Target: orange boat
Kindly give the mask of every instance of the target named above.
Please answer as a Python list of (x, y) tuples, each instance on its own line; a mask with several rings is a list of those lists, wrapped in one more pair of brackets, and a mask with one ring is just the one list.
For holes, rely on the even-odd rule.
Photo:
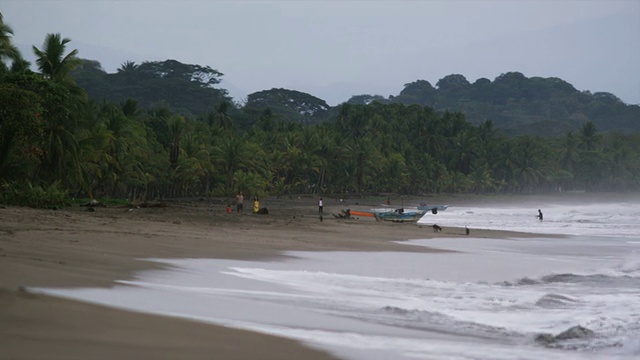
[(359, 211), (355, 210), (350, 210), (350, 215), (352, 216), (371, 217), (375, 217), (374, 213), (370, 212)]

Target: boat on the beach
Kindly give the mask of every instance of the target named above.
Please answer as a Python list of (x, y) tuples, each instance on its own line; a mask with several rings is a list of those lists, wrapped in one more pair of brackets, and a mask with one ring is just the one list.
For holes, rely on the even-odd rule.
[(411, 209), (411, 210), (400, 208), (395, 209), (389, 208), (383, 208), (381, 209), (372, 209), (369, 211), (356, 210), (348, 209), (342, 210), (340, 214), (334, 214), (333, 217), (341, 219), (350, 219), (362, 217), (367, 218), (375, 218), (376, 221), (408, 222), (417, 222), (422, 216), (426, 214), (426, 210)]
[(370, 211), (369, 211), (350, 210), (349, 209), (349, 213), (351, 216), (370, 217), (375, 217), (375, 216), (374, 212)]
[(391, 210), (385, 209), (386, 211), (373, 212), (374, 216), (378, 221), (383, 220), (383, 221), (402, 222), (416, 222), (422, 218), (426, 214), (427, 210), (414, 209), (416, 210), (410, 210), (402, 208)]
[(447, 209), (449, 205), (427, 205), (423, 203), (416, 207), (408, 208), (403, 207), (395, 208), (385, 204), (378, 208), (374, 208), (367, 210), (362, 210), (346, 209), (341, 211), (341, 213), (333, 216), (337, 218), (355, 218), (359, 217), (370, 218), (374, 218), (378, 221), (407, 222), (416, 222), (422, 218), (428, 211), (434, 214)]

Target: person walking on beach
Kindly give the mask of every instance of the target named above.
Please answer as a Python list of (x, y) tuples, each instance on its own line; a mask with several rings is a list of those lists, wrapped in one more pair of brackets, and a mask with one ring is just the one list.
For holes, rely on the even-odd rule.
[(319, 214), (322, 218), (323, 212), (323, 198), (321, 197), (319, 198), (318, 207)]
[(243, 212), (243, 207), (244, 197), (242, 191), (240, 191), (236, 196), (236, 207), (237, 213), (239, 213)]
[(538, 209), (538, 213), (537, 218), (540, 220), (538, 221), (543, 221), (543, 214), (540, 209)]

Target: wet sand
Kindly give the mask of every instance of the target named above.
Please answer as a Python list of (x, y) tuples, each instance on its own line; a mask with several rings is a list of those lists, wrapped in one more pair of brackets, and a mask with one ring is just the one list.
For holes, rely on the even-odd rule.
[[(206, 199), (166, 202), (166, 207), (133, 208), (121, 207), (96, 207), (93, 213), (79, 206), (56, 210), (41, 210), (11, 207), (0, 208), (0, 359), (211, 359), (334, 359), (331, 355), (291, 340), (219, 326), (174, 318), (135, 313), (32, 293), (29, 287), (53, 287), (112, 286), (114, 280), (128, 280), (135, 272), (161, 267), (145, 258), (199, 258), (254, 259), (277, 258), (286, 250), (325, 251), (441, 251), (424, 247), (399, 244), (395, 241), (424, 238), (465, 236), (464, 229), (446, 228), (435, 234), (430, 226), (407, 223), (376, 222), (370, 219), (337, 219), (332, 216), (344, 208), (364, 208), (377, 204), (381, 199), (360, 199), (345, 201), (324, 198), (324, 221), (319, 220), (315, 196), (263, 200), (260, 206), (269, 208), (269, 215), (225, 213), (225, 199)], [(527, 236), (527, 234), (472, 229), (473, 237), (508, 238)], [(441, 204), (469, 200), (465, 198), (443, 198)]]

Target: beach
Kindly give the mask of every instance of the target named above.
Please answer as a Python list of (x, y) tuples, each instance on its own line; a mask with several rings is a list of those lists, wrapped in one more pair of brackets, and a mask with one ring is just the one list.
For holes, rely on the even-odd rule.
[[(422, 246), (407, 246), (396, 241), (437, 237), (464, 237), (464, 228), (447, 228), (435, 234), (430, 226), (359, 220), (343, 220), (332, 217), (347, 206), (358, 204), (358, 200), (325, 199), (323, 222), (318, 218), (316, 197), (268, 198), (261, 203), (271, 211), (268, 215), (225, 213), (224, 200), (201, 199), (167, 202), (161, 207), (96, 207), (93, 212), (79, 206), (55, 210), (44, 210), (10, 207), (0, 209), (0, 336), (1, 359), (83, 359), (87, 358), (186, 359), (216, 358), (233, 359), (259, 358), (266, 359), (333, 359), (330, 354), (301, 345), (293, 340), (176, 318), (136, 313), (33, 293), (27, 289), (35, 287), (112, 287), (115, 280), (129, 280), (135, 273), (165, 266), (144, 259), (154, 258), (276, 259), (285, 251), (375, 251), (420, 252), (441, 251)], [(472, 229), (473, 237), (504, 238), (529, 235), (510, 232)], [(465, 199), (446, 199), (453, 202)]]

